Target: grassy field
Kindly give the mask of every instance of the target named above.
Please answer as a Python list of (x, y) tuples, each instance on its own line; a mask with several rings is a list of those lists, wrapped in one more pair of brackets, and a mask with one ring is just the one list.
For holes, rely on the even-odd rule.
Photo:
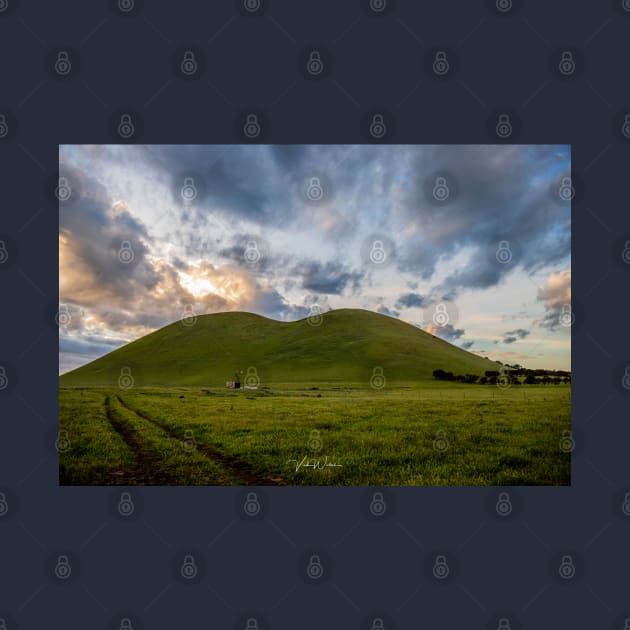
[(59, 388), (59, 429), (66, 432), (71, 447), (60, 453), (60, 483), (82, 485), (403, 485), (454, 486), (465, 485), (565, 485), (570, 483), (570, 453), (563, 452), (559, 444), (565, 432), (570, 430), (570, 385), (496, 387), (427, 381), (423, 383), (389, 385), (378, 391), (362, 385), (288, 383), (254, 391), (192, 388)]

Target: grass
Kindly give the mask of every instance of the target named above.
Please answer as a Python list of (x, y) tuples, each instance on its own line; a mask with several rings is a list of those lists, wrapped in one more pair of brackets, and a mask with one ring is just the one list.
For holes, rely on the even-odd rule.
[(430, 381), (389, 384), (377, 391), (362, 383), (310, 382), (290, 382), (255, 391), (192, 387), (168, 388), (60, 388), (60, 430), (67, 431), (71, 447), (60, 454), (60, 480), (61, 484), (190, 485), (351, 485), (388, 486), (565, 485), (570, 483), (570, 454), (559, 449), (563, 432), (570, 430), (570, 385), (517, 386), (503, 390), (496, 387)]

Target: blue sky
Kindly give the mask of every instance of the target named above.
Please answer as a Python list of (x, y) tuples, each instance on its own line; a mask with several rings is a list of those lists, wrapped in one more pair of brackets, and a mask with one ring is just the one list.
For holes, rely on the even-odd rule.
[(363, 308), (403, 319), (471, 351), (512, 364), (570, 370), (570, 301), (571, 297), (570, 154), (569, 146), (485, 146), (333, 145), (127, 146), (61, 145), (59, 174), (72, 194), (60, 202), (60, 373), (72, 369), (192, 312), (198, 314), (234, 310), (253, 312), (287, 322), (333, 308)]

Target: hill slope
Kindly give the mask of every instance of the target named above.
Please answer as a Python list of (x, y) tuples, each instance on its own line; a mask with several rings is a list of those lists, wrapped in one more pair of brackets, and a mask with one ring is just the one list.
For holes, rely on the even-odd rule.
[(322, 314), (321, 326), (312, 326), (308, 319), (287, 323), (268, 319), (251, 313), (231, 312), (198, 316), (193, 326), (187, 326), (178, 321), (124, 346), (86, 365), (60, 376), (60, 386), (113, 386), (118, 384), (119, 376), (130, 372), (136, 386), (222, 386), (228, 380), (233, 380), (235, 370), (243, 370), (243, 383), (250, 367), (254, 368), (262, 386), (294, 382), (339, 382), (368, 383), (375, 368), (381, 368), (388, 383), (404, 381), (432, 380), (432, 371), (439, 368), (459, 374), (472, 373), (481, 375), (487, 369), (499, 369), (496, 364), (450, 344), (400, 320), (363, 310), (341, 309)]

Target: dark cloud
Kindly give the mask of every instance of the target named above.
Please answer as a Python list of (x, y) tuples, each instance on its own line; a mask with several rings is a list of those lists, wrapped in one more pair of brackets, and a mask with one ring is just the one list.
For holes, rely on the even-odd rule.
[[(458, 195), (449, 205), (437, 206), (427, 198), (425, 176), (418, 177), (405, 193), (405, 201), (400, 208), (415, 228), (399, 247), (398, 265), (401, 270), (416, 272), (425, 280), (431, 277), (439, 260), (447, 258), (466, 248), (470, 258), (463, 268), (449, 275), (442, 285), (445, 290), (457, 291), (465, 289), (490, 287), (498, 283), (517, 265), (530, 272), (565, 259), (570, 255), (570, 210), (555, 203), (548, 191), (553, 180), (570, 175), (570, 165), (567, 154), (552, 147), (494, 146), (442, 146), (420, 148), (410, 158), (414, 172), (426, 174), (438, 171), (450, 173), (457, 183)], [(495, 255), (499, 243), (506, 240), (511, 243), (513, 253), (512, 264), (500, 264)]]
[(511, 344), (519, 340), (526, 338), (530, 333), (530, 331), (523, 329), (519, 328), (514, 330), (505, 332), (504, 334), (503, 343), (507, 344)]
[(453, 341), (462, 337), (465, 333), (465, 329), (456, 329), (452, 324), (448, 324), (443, 326), (437, 326), (433, 324), (429, 324), (425, 329), (429, 333), (448, 341)]
[(474, 345), (474, 341), (466, 341), (461, 344), (461, 348), (468, 350)]
[(302, 288), (319, 293), (326, 294), (340, 294), (347, 288), (354, 291), (358, 289), (364, 276), (364, 272), (353, 271), (344, 266), (342, 263), (329, 261), (325, 263), (313, 260), (304, 261), (292, 268), (291, 274), (301, 278), (301, 284)]
[(392, 310), (387, 307), (383, 304), (379, 303), (376, 308), (376, 312), (380, 313), (391, 317), (398, 318), (400, 314), (398, 311)]
[(126, 342), (123, 340), (114, 340), (102, 337), (93, 336), (77, 337), (73, 337), (61, 335), (59, 339), (59, 352), (99, 356), (109, 352), (123, 345)]
[(396, 303), (396, 308), (401, 308), (424, 307), (426, 304), (426, 299), (422, 295), (415, 293), (408, 293), (400, 296)]

